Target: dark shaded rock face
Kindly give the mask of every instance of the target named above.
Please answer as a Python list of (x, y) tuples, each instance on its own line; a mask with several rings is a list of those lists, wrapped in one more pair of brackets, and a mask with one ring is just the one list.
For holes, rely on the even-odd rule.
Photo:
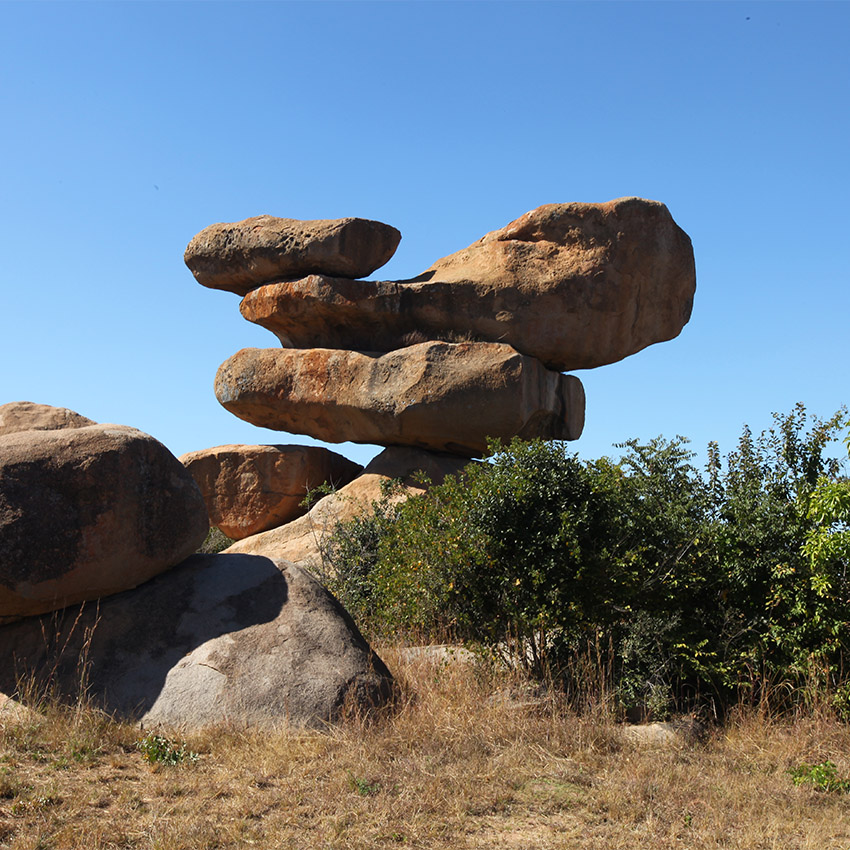
[(525, 439), (578, 439), (584, 424), (584, 392), (579, 379), (545, 369), (540, 362), (498, 343), (458, 343), (431, 342), (414, 345), (379, 356), (360, 352), (319, 349), (243, 349), (220, 366), (214, 386), (218, 400), (229, 411), (254, 425), (308, 435), (328, 442), (350, 441), (383, 445), (404, 445), (468, 456), (482, 455), (487, 449), (487, 436), (508, 440), (517, 435)]
[(13, 695), (20, 677), (51, 687), (66, 699), (75, 699), (82, 679), (96, 704), (125, 718), (190, 728), (225, 722), (267, 726), (285, 724), (319, 726), (338, 717), (345, 708), (364, 710), (385, 703), (392, 694), (392, 675), (369, 647), (341, 605), (309, 575), (292, 564), (254, 555), (195, 555), (176, 568), (132, 590), (95, 602), (0, 627), (0, 691)]
[(95, 422), (69, 409), (24, 401), (7, 403), (0, 406), (0, 436), (27, 430), (58, 430), (70, 428), (78, 428), (96, 424)]
[(93, 425), (71, 429), (47, 431), (23, 431), (0, 437), (0, 622), (50, 611), (131, 588), (184, 560), (201, 545), (209, 526), (205, 505), (194, 480), (176, 458), (157, 440), (135, 429), (117, 425)]
[(358, 218), (306, 221), (277, 218), (263, 214), (240, 222), (215, 224), (198, 233), (189, 243), (184, 256), (185, 262), (199, 283), (210, 288), (226, 290), (243, 295), (255, 287), (273, 280), (319, 273), (351, 278), (365, 277), (386, 263), (393, 255), (402, 237), (398, 230), (380, 222)]

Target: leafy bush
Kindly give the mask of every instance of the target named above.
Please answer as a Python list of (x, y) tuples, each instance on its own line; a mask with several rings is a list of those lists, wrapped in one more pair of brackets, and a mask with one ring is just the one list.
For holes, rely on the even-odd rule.
[(374, 635), (446, 636), (478, 643), (574, 692), (588, 686), (615, 691), (621, 707), (663, 712), (712, 702), (717, 710), (739, 699), (774, 699), (782, 692), (802, 693), (814, 683), (850, 697), (850, 688), (840, 674), (850, 642), (847, 618), (850, 500), (846, 482), (836, 482), (837, 464), (825, 456), (825, 447), (842, 425), (842, 415), (809, 425), (800, 405), (755, 440), (747, 429), (723, 465), (716, 446), (710, 446), (707, 475), (696, 469), (684, 438), (626, 442), (620, 460), (581, 461), (561, 444), (514, 440), (508, 447), (491, 446), (492, 456), (419, 496), (397, 503), (387, 495), (375, 505), (375, 513), (338, 526), (326, 549), (331, 587), (366, 631)]
[(196, 554), (217, 554), (232, 545), (235, 541), (227, 536), (217, 527), (211, 527), (208, 532), (206, 538)]
[(850, 793), (850, 780), (839, 777), (836, 765), (832, 762), (827, 760), (816, 765), (802, 764), (789, 770), (792, 780), (796, 786), (811, 784), (816, 790), (828, 792)]

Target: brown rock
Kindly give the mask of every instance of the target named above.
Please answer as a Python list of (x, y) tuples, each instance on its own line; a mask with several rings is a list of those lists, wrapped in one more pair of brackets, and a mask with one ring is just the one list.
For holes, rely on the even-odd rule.
[(215, 224), (203, 230), (190, 241), (184, 256), (185, 262), (201, 285), (243, 295), (259, 285), (281, 278), (295, 278), (314, 273), (351, 278), (367, 276), (387, 262), (395, 252), (402, 235), (396, 229), (380, 222), (357, 218), (330, 220), (302, 221), (262, 215), (239, 222)]
[(37, 686), (48, 686), (57, 697), (74, 701), (79, 695), (83, 670), (86, 697), (120, 718), (187, 728), (223, 723), (272, 727), (287, 724), (318, 727), (337, 718), (344, 708), (365, 709), (382, 703), (391, 695), (392, 677), (379, 657), (373, 653), (345, 611), (323, 587), (296, 566), (253, 555), (194, 555), (179, 566), (137, 588), (93, 604), (0, 627), (0, 690), (13, 695), (20, 677)]
[(56, 430), (78, 428), (96, 424), (95, 422), (69, 409), (23, 401), (0, 405), (0, 436), (27, 430)]
[(315, 275), (301, 280), (269, 284), (246, 295), (240, 308), (245, 318), (273, 331), (286, 347), (387, 351), (407, 345), (411, 340), (468, 338), (506, 343), (557, 371), (594, 367), (619, 360), (651, 344), (676, 337), (690, 317), (695, 287), (694, 253), (688, 235), (677, 226), (663, 204), (633, 197), (600, 204), (552, 204), (532, 211), (459, 252), (436, 262), (429, 270), (409, 281), (350, 281)]
[(209, 526), (201, 494), (190, 474), (159, 441), (135, 429), (118, 425), (94, 425), (73, 429), (46, 431), (26, 431), (0, 437), (0, 623), (129, 589), (185, 559), (201, 545)]
[(519, 354), (508, 346), (492, 343), (459, 343), (429, 342), (379, 355), (324, 349), (242, 349), (219, 368), (214, 388), (219, 402), (233, 414), (258, 426), (308, 435), (326, 442), (350, 441), (383, 445), (406, 445), (467, 456), (482, 455), (486, 450), (486, 438), (578, 439), (584, 422), (584, 391), (578, 379), (547, 370), (536, 360)]
[(361, 466), (325, 448), (293, 445), (226, 445), (185, 454), (179, 458), (195, 479), (204, 498), (212, 525), (218, 527), (227, 537), (236, 540), (282, 525), (307, 512), (302, 504), (309, 491), (326, 483), (339, 488), (351, 481), (362, 470)]
[[(390, 481), (399, 481), (407, 496), (422, 493), (430, 486), (442, 483), (446, 475), (459, 473), (469, 461), (455, 456), (402, 447), (392, 447), (386, 449), (373, 459), (359, 476), (342, 488), (318, 501), (307, 514), (283, 526), (240, 540), (227, 549), (227, 553), (247, 553), (291, 561), (320, 576), (326, 572), (322, 556), (322, 548), (338, 523), (372, 513), (374, 502), (381, 500), (384, 485)], [(404, 497), (396, 493), (392, 499)]]

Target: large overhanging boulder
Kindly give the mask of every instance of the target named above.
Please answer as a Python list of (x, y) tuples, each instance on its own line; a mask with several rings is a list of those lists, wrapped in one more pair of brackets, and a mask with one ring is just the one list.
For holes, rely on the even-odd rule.
[(480, 456), (487, 450), (487, 437), (508, 440), (513, 437), (572, 440), (579, 437), (584, 423), (584, 392), (579, 379), (545, 369), (539, 361), (519, 354), (510, 346), (494, 343), (465, 343), (425, 342), (382, 355), (325, 349), (243, 349), (219, 367), (214, 389), (221, 405), (238, 417), (261, 427), (303, 434), (328, 442), (349, 441), (382, 445), (404, 445), (468, 456)]
[(392, 676), (336, 600), (310, 576), (292, 564), (253, 555), (225, 554), (192, 557), (179, 566), (133, 590), (49, 616), (32, 618), (0, 627), (0, 691), (13, 695), (21, 680), (72, 702), (82, 694), (112, 714), (144, 723), (193, 728), (222, 723), (271, 727), (287, 724), (318, 727), (337, 718), (348, 707), (357, 712), (383, 703), (391, 696)]
[(200, 546), (209, 528), (206, 509), (197, 485), (182, 464), (157, 440), (135, 429), (118, 425), (91, 425), (72, 429), (17, 432), (0, 437), (0, 623), (126, 590), (181, 562)]
[(589, 368), (615, 362), (648, 346), (677, 336), (690, 317), (695, 288), (695, 268), (691, 241), (662, 203), (635, 198), (625, 198), (601, 204), (578, 203), (546, 205), (534, 210), (458, 252), (439, 260), (420, 276), (406, 281), (356, 281), (320, 274), (268, 284), (249, 292), (241, 303), (242, 316), (274, 332), (285, 346), (387, 351), (408, 345), (412, 340), (469, 338), (504, 343), (558, 371)]

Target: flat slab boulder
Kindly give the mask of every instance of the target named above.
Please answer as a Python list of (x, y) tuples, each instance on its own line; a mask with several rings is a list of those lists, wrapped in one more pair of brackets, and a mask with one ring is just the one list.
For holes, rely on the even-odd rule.
[(418, 277), (403, 281), (351, 281), (320, 274), (270, 284), (248, 293), (239, 306), (244, 317), (271, 330), (286, 347), (390, 351), (416, 340), (464, 338), (505, 343), (556, 371), (589, 368), (615, 362), (650, 345), (676, 337), (690, 318), (695, 288), (695, 266), (691, 241), (662, 203), (635, 198), (625, 198), (601, 204), (578, 203), (545, 205), (488, 234), (465, 249), (440, 260)]
[(92, 425), (73, 429), (17, 432), (0, 437), (0, 623), (124, 591), (181, 562), (200, 547), (209, 527), (204, 501), (191, 475), (166, 447), (142, 431), (119, 425)]
[(96, 424), (93, 420), (87, 418), (67, 408), (22, 401), (0, 405), (0, 436), (27, 430), (58, 430), (70, 428), (78, 428)]
[(338, 717), (347, 708), (364, 709), (386, 702), (392, 691), (392, 675), (363, 639), (352, 620), (333, 597), (306, 573), (293, 565), (253, 555), (194, 555), (180, 566), (136, 588), (93, 604), (70, 608), (57, 615), (34, 618), (0, 627), (0, 691), (13, 696), (21, 675), (37, 686), (48, 686), (62, 698), (73, 700), (78, 696), (83, 668), (88, 696), (108, 712), (125, 719), (185, 728), (196, 728), (214, 724), (319, 726)]
[(373, 504), (383, 498), (383, 486), (391, 481), (398, 481), (402, 488), (391, 498), (396, 499), (425, 492), (429, 486), (442, 483), (446, 475), (459, 473), (469, 461), (465, 458), (404, 447), (389, 447), (377, 455), (353, 481), (319, 500), (308, 513), (282, 526), (240, 540), (226, 549), (228, 553), (249, 553), (291, 561), (315, 574), (325, 574), (328, 570), (323, 558), (323, 550), (338, 523), (373, 513)]
[(179, 458), (194, 478), (204, 498), (211, 523), (232, 539), (238, 540), (284, 524), (306, 513), (307, 508), (302, 505), (308, 493), (324, 483), (337, 488), (348, 484), (363, 468), (340, 455), (322, 447), (290, 445), (225, 445), (189, 453)]
[(184, 255), (184, 260), (198, 282), (207, 287), (230, 291), (242, 295), (259, 285), (281, 278), (296, 278), (313, 273), (350, 278), (365, 277), (385, 264), (393, 255), (402, 237), (398, 230), (380, 222), (357, 218), (305, 221), (261, 215), (238, 222), (213, 224), (197, 234), (190, 242)]
[(571, 440), (579, 437), (584, 423), (584, 392), (579, 379), (545, 369), (541, 363), (503, 344), (428, 342), (383, 354), (323, 349), (243, 349), (220, 366), (215, 382), (216, 398), (232, 414), (258, 426), (308, 435), (326, 442), (349, 441), (382, 445), (405, 445), (466, 456), (479, 456), (485, 453), (487, 436), (507, 440), (513, 437)]

